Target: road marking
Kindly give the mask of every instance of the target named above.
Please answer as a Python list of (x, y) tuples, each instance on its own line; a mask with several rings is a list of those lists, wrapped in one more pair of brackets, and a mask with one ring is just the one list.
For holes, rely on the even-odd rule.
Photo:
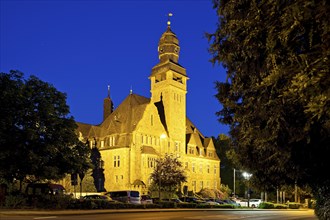
[(33, 219), (53, 219), (58, 217), (56, 216), (49, 216), (45, 217), (36, 217)]

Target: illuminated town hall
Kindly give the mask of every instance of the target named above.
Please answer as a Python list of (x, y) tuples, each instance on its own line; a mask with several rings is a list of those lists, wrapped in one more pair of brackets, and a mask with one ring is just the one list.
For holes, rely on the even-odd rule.
[(144, 97), (131, 92), (118, 107), (113, 110), (109, 90), (108, 95), (104, 100), (103, 121), (100, 125), (94, 125), (78, 123), (78, 129), (81, 139), (88, 140), (98, 148), (104, 162), (104, 173), (105, 177), (104, 188), (108, 191), (134, 189), (146, 194), (151, 183), (150, 175), (154, 169), (156, 159), (167, 154), (171, 154), (180, 158), (188, 181), (182, 187), (187, 186), (189, 191), (197, 192), (204, 188), (219, 189), (220, 183), (220, 161), (216, 153), (212, 138), (205, 137), (186, 116), (186, 100), (188, 76), (185, 68), (178, 63), (180, 50), (178, 38), (172, 31), (168, 22), (167, 28), (160, 38), (158, 46), (159, 63), (154, 66), (149, 77), (150, 83), (151, 98)]

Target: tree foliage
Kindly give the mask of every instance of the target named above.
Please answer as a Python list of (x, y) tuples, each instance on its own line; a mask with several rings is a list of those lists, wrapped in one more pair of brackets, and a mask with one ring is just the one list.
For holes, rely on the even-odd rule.
[(64, 175), (78, 169), (84, 169), (85, 166), (89, 166), (89, 161), (85, 157), (88, 153), (88, 149), (81, 145), (75, 133), (76, 125), (73, 117), (68, 116), (69, 112), (69, 107), (66, 103), (66, 95), (58, 91), (51, 85), (42, 81), (33, 75), (24, 80), (22, 72), (16, 71), (10, 71), (10, 73), (0, 73), (0, 90), (1, 94), (0, 113), (1, 117), (0, 124), (0, 147), (1, 151), (0, 162), (0, 177), (10, 182), (16, 179), (21, 181), (28, 177), (33, 180), (57, 180), (63, 178)]
[[(101, 154), (96, 146), (93, 146), (90, 157), (93, 165), (92, 175), (94, 183), (94, 185), (98, 192), (102, 192), (106, 191), (104, 188), (105, 177), (104, 172), (103, 163), (104, 163), (102, 159)], [(93, 143), (96, 145), (96, 142)]]
[(230, 151), (231, 148), (230, 143), (230, 138), (224, 134), (220, 134), (216, 139), (214, 137), (214, 143), (216, 150), (216, 152), (221, 162), (221, 170), (220, 175), (221, 179), (221, 183), (225, 185), (233, 186), (233, 169), (236, 168), (231, 160), (227, 155)]
[(306, 184), (313, 185), (315, 189), (322, 185), (330, 183), (330, 172), (323, 173), (330, 167), (328, 156), (330, 152), (330, 81), (329, 72), (330, 64), (329, 60), (330, 30), (330, 1), (322, 0), (318, 1), (310, 0), (287, 1), (281, 0), (274, 1), (266, 0), (256, 1), (244, 0), (214, 0), (214, 6), (219, 17), (218, 27), (214, 34), (209, 34), (210, 46), (209, 50), (212, 55), (212, 62), (222, 64), (227, 71), (227, 80), (223, 82), (217, 82), (216, 87), (218, 91), (217, 97), (223, 107), (218, 113), (220, 122), (231, 125), (230, 135), (239, 160), (243, 166), (253, 171), (254, 175), (261, 185), (269, 184), (278, 185), (296, 182), (300, 185)]
[(182, 164), (177, 157), (173, 157), (172, 155), (165, 155), (165, 157), (163, 158), (158, 158), (156, 161), (156, 165), (154, 170), (152, 174), (151, 175), (151, 179), (153, 180), (153, 184), (156, 185), (165, 191), (171, 192), (177, 190), (181, 183), (186, 182), (187, 178), (182, 167)]

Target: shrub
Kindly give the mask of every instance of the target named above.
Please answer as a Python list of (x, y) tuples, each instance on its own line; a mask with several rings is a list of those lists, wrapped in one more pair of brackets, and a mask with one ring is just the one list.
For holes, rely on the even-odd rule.
[(221, 204), (216, 207), (221, 208), (232, 208), (232, 209), (236, 208), (236, 206), (231, 204)]
[(25, 206), (26, 206), (27, 202), (26, 198), (24, 196), (20, 195), (9, 195), (5, 197), (5, 202), (4, 204), (5, 208), (11, 208), (15, 209), (16, 208), (21, 208)]
[(277, 209), (286, 209), (289, 207), (287, 205), (283, 204), (274, 204), (276, 210)]
[(176, 208), (177, 206), (178, 205), (174, 202), (170, 201), (162, 201), (157, 204), (159, 204), (161, 208)]
[(179, 208), (196, 208), (196, 205), (198, 204), (192, 203), (178, 203), (177, 206)]
[(205, 204), (198, 204), (197, 203), (196, 208), (210, 208), (215, 207), (213, 205)]
[(328, 181), (327, 184), (325, 184), (322, 186), (317, 187), (317, 191), (313, 192), (316, 196), (316, 202), (315, 209), (315, 213), (320, 220), (329, 220), (330, 218), (330, 181)]
[(260, 202), (259, 208), (262, 209), (272, 209), (276, 206), (272, 203), (270, 202), (262, 202), (261, 204)]
[(72, 199), (70, 196), (64, 195), (55, 196), (51, 195), (39, 195), (41, 196), (31, 197), (28, 200), (29, 205), (34, 208), (51, 209), (66, 209), (71, 206), (72, 200)]
[(300, 203), (289, 202), (288, 204), (288, 208), (293, 209), (298, 209), (302, 206), (301, 205)]

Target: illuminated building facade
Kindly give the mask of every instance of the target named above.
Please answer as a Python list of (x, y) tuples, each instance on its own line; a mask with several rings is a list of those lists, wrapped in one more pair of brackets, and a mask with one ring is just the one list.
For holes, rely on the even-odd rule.
[(201, 133), (186, 116), (186, 98), (188, 77), (185, 68), (178, 63), (180, 50), (178, 38), (172, 31), (168, 21), (167, 29), (160, 38), (158, 46), (159, 63), (153, 67), (149, 78), (151, 85), (151, 98), (144, 97), (131, 92), (117, 108), (112, 111), (112, 103), (109, 89), (108, 96), (104, 101), (104, 119), (100, 125), (94, 125), (78, 123), (78, 129), (81, 139), (88, 140), (99, 149), (104, 163), (104, 169), (105, 179), (104, 186), (107, 191), (134, 189), (146, 193), (151, 182), (150, 175), (153, 171), (156, 159), (167, 154), (172, 154), (179, 157), (183, 165), (189, 181), (181, 187), (187, 186), (189, 191), (197, 192), (204, 188), (219, 189), (220, 183), (220, 161), (216, 153), (212, 138), (204, 137)]

